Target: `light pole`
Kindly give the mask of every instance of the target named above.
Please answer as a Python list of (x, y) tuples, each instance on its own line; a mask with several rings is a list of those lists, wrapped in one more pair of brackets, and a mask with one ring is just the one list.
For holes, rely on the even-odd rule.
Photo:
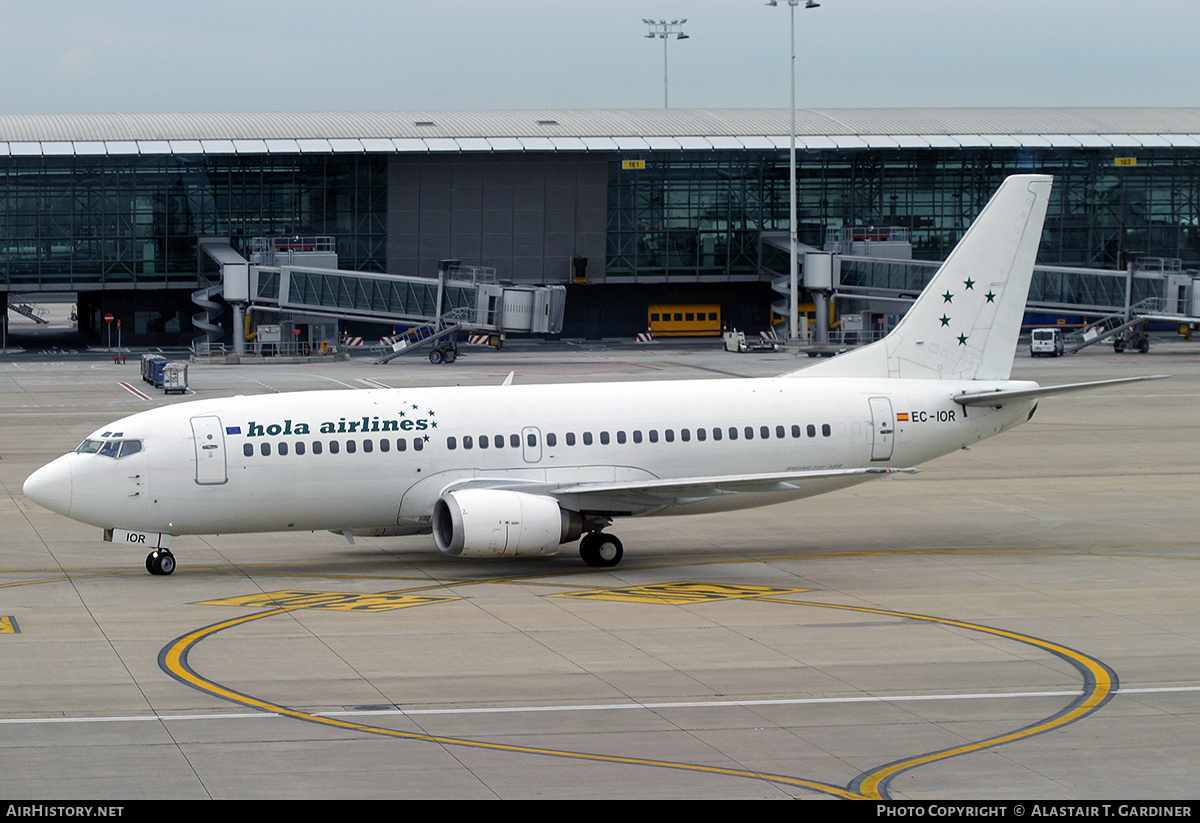
[(671, 21), (661, 20), (657, 21), (643, 18), (643, 22), (650, 27), (645, 38), (652, 39), (658, 38), (663, 40), (664, 56), (664, 108), (668, 108), (667, 59), (667, 41), (672, 35), (678, 40), (688, 39), (688, 35), (682, 32), (682, 25), (687, 22), (687, 18)]
[[(790, 67), (791, 78), (790, 99), (791, 116), (789, 165), (790, 171), (789, 223), (790, 239), (789, 282), (790, 289), (789, 340), (794, 341), (798, 339), (798, 244), (796, 168), (796, 56), (795, 33), (795, 9), (801, 0), (786, 0), (790, 9), (791, 48)], [(805, 8), (816, 8), (820, 5), (813, 0), (806, 0)], [(767, 5), (778, 6), (777, 0), (768, 0)]]

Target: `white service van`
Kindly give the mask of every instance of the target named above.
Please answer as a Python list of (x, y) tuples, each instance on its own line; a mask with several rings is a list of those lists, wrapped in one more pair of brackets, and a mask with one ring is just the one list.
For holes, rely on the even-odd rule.
[(1034, 329), (1032, 332), (1030, 346), (1030, 357), (1045, 356), (1057, 357), (1064, 355), (1064, 339), (1061, 329), (1054, 327)]

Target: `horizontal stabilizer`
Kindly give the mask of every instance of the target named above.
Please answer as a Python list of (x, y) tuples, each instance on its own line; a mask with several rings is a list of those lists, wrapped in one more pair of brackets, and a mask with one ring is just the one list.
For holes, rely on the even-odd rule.
[(1128, 383), (1168, 378), (1172, 375), (1150, 375), (1144, 376), (1041, 387), (1032, 389), (966, 393), (953, 397), (953, 401), (964, 406), (1000, 406), (1010, 401), (1039, 398), (1045, 396), (1087, 390)]

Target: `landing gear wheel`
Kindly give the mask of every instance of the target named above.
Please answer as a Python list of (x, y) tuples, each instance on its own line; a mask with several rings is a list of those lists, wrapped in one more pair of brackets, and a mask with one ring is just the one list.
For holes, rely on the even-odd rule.
[(172, 554), (166, 550), (156, 550), (148, 555), (146, 559), (146, 568), (149, 573), (153, 575), (169, 575), (173, 573), (176, 567), (176, 561)]
[(441, 364), (443, 360), (443, 352), (439, 349), (433, 349), (428, 356), (429, 362), (434, 365)]
[(605, 568), (613, 567), (619, 564), (623, 556), (623, 547), (621, 541), (612, 535), (597, 531), (587, 533), (581, 540), (579, 549), (581, 558), (589, 566)]

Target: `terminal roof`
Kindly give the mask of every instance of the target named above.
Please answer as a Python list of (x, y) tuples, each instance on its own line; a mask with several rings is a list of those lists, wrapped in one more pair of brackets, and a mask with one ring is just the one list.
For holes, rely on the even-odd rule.
[[(0, 156), (316, 153), (449, 153), (467, 152), (748, 150), (788, 148), (791, 112), (787, 109), (730, 109), (568, 110), (333, 112), (259, 112), (144, 114), (0, 114)], [(803, 150), (884, 148), (1083, 148), (1200, 147), (1200, 108), (941, 108), (803, 109), (797, 110), (797, 147)]]

